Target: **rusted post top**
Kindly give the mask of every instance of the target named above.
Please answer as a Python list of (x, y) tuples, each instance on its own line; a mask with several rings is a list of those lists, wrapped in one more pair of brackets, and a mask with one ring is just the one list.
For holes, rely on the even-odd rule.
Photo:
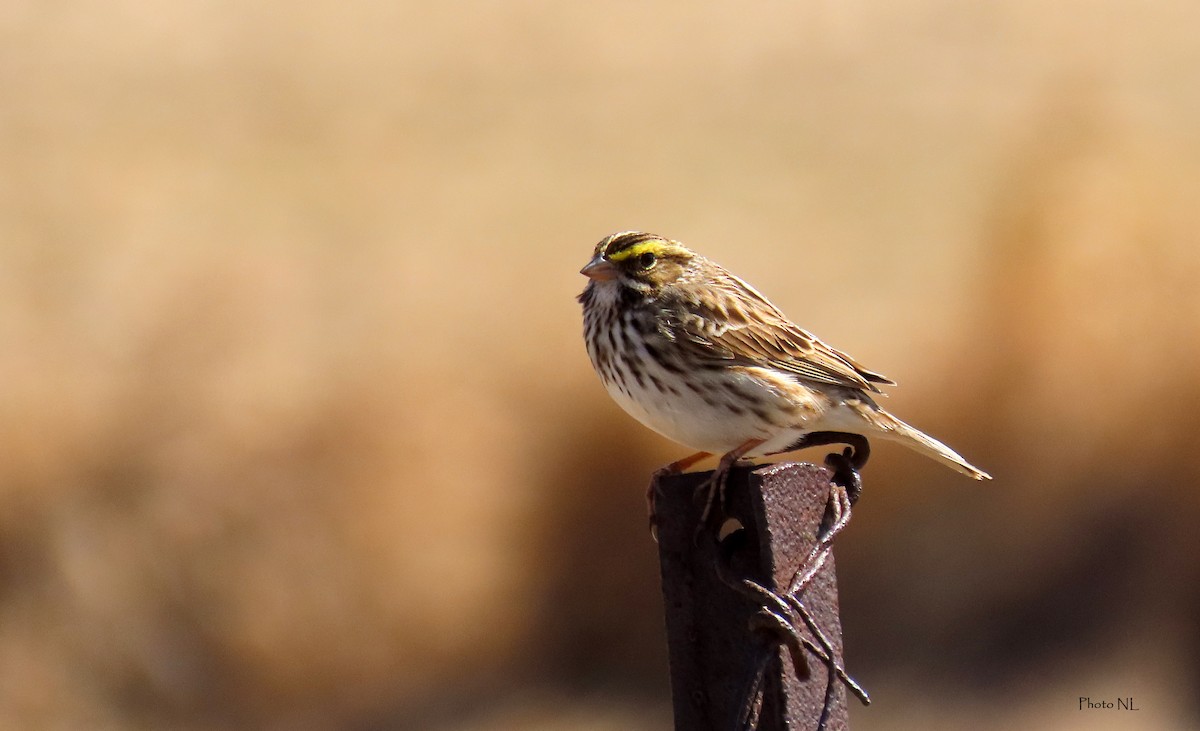
[[(696, 473), (664, 477), (655, 487), (661, 570), (665, 606), (675, 724), (677, 731), (735, 730), (757, 667), (766, 665), (757, 728), (766, 731), (810, 731), (817, 728), (825, 704), (828, 677), (825, 664), (810, 653), (799, 674), (788, 649), (762, 629), (762, 604), (731, 586), (730, 576), (749, 579), (778, 594), (785, 594), (796, 572), (812, 552), (830, 497), (830, 472), (813, 464), (785, 463), (748, 468), (736, 467), (729, 474), (726, 514), (746, 529), (719, 543), (707, 533), (698, 536), (696, 530), (704, 503), (695, 491), (712, 473)], [(799, 599), (828, 640), (840, 665), (842, 646), (834, 563), (831, 555)], [(847, 729), (846, 689), (836, 682), (826, 728)]]

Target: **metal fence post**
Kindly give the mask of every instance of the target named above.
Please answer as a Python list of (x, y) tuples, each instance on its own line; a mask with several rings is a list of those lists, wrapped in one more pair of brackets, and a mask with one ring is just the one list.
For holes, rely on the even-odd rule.
[[(812, 464), (785, 463), (748, 468), (736, 467), (728, 474), (727, 515), (745, 528), (721, 541), (696, 531), (703, 505), (693, 495), (711, 472), (666, 476), (654, 485), (675, 725), (676, 731), (735, 730), (757, 667), (765, 667), (756, 727), (762, 731), (809, 731), (816, 728), (826, 702), (827, 666), (809, 652), (794, 653), (770, 638), (760, 622), (763, 605), (731, 587), (730, 575), (747, 578), (773, 591), (784, 592), (815, 544), (830, 495), (830, 471)], [(842, 645), (835, 572), (832, 555), (800, 598), (841, 663)], [(835, 682), (826, 729), (847, 729), (846, 688)], [(793, 658), (802, 654), (808, 662), (795, 663)], [(726, 519), (726, 531), (737, 525)]]

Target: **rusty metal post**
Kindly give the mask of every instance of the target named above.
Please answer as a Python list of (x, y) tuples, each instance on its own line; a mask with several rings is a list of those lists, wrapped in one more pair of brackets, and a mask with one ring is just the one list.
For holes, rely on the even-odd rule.
[[(655, 487), (662, 584), (664, 593), (675, 728), (679, 731), (729, 731), (736, 727), (748, 684), (761, 657), (767, 659), (758, 728), (762, 731), (809, 731), (816, 729), (825, 703), (828, 676), (825, 664), (808, 653), (806, 677), (800, 677), (786, 648), (764, 645), (763, 633), (752, 630), (752, 619), (761, 607), (717, 576), (720, 560), (739, 576), (748, 578), (776, 592), (785, 593), (797, 569), (813, 549), (830, 494), (830, 472), (813, 464), (785, 463), (749, 468), (736, 467), (729, 473), (727, 513), (746, 529), (733, 543), (719, 544), (713, 537), (697, 536), (696, 529), (703, 506), (694, 497), (695, 489), (712, 473), (695, 473), (665, 477)], [(842, 645), (835, 572), (832, 555), (800, 598), (833, 647), (836, 660), (841, 661)], [(847, 729), (846, 690), (837, 682), (826, 729)]]

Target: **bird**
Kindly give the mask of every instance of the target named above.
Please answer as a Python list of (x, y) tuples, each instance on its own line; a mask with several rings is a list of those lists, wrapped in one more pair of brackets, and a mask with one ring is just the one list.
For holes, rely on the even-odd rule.
[[(833, 432), (894, 441), (976, 480), (992, 479), (948, 446), (887, 412), (876, 402), (882, 388), (896, 383), (794, 324), (783, 312), (750, 284), (680, 242), (642, 231), (623, 231), (601, 238), (581, 273), (589, 279), (578, 299), (582, 306), (586, 347), (593, 367), (614, 401), (644, 426), (696, 452), (672, 463), (659, 472), (681, 472), (708, 456), (721, 455), (717, 475), (722, 477), (737, 460), (786, 453), (807, 445), (806, 438)], [(648, 494), (653, 525), (653, 496)]]

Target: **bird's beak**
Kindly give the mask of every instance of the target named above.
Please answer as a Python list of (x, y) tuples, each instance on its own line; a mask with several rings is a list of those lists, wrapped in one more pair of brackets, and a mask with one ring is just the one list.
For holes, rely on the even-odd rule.
[(601, 257), (597, 256), (581, 269), (580, 273), (594, 280), (601, 281), (606, 281), (615, 279), (618, 273), (616, 267), (609, 261)]

